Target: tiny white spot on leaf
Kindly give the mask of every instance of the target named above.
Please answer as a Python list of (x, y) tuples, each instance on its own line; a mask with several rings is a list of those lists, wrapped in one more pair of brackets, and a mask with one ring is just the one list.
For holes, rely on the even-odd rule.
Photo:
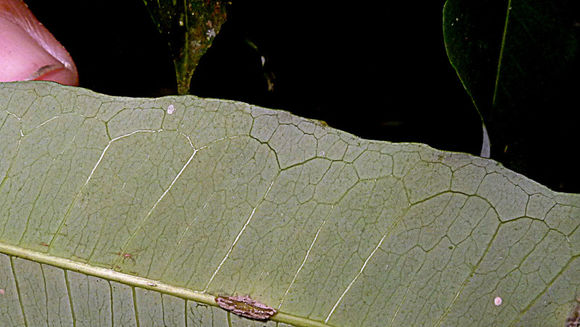
[(499, 306), (501, 305), (503, 301), (501, 297), (497, 296), (499, 297), (495, 297), (494, 300), (494, 304), (495, 306)]
[(173, 104), (170, 104), (167, 109), (167, 114), (171, 115), (172, 114), (175, 112), (175, 108)]
[(207, 38), (208, 40), (215, 37), (217, 35), (214, 29), (212, 28), (210, 28), (206, 33)]

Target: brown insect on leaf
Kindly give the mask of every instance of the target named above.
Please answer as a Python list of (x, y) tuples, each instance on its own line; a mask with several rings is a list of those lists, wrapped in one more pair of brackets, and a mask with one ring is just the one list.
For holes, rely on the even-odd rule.
[(577, 302), (575, 307), (566, 320), (566, 322), (565, 327), (579, 327), (580, 325), (580, 298), (575, 299)]
[(226, 297), (218, 296), (216, 299), (217, 304), (223, 309), (233, 313), (237, 315), (251, 319), (260, 320), (267, 320), (277, 313), (275, 309), (257, 301), (247, 296), (230, 296)]
[(126, 253), (118, 252), (114, 254), (116, 254), (121, 257), (124, 263), (126, 259), (130, 259), (133, 263), (133, 264), (137, 264), (134, 257), (136, 256), (130, 253)]
[[(121, 251), (117, 252), (112, 252), (112, 254), (114, 254), (120, 257), (123, 264), (127, 259), (130, 260), (134, 265), (136, 264), (136, 260), (135, 258), (137, 257), (138, 253), (142, 251), (142, 249), (137, 250), (133, 251), (133, 253), (125, 252)], [(117, 263), (119, 263), (118, 260)]]

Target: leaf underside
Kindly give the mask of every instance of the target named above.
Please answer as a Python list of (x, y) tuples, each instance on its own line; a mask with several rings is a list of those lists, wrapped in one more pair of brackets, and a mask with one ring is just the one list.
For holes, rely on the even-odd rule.
[[(237, 102), (182, 96), (147, 99), (112, 97), (52, 83), (0, 83), (0, 322), (13, 326), (73, 325), (97, 325), (246, 326), (252, 322), (218, 308), (214, 296), (245, 295), (279, 311), (269, 322), (254, 322), (256, 326), (420, 326), (562, 326), (579, 295), (580, 277), (580, 195), (557, 193), (487, 159), (436, 150), (420, 144), (401, 144), (365, 140), (305, 118)], [(493, 305), (499, 295), (504, 303)]]

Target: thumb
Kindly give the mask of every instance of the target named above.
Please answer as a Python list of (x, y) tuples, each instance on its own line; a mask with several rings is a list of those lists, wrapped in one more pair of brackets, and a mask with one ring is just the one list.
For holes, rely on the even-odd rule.
[(62, 84), (73, 85), (78, 85), (78, 74), (75, 64), (67, 51), (54, 37), (34, 16), (22, 0), (0, 0), (0, 82), (31, 80), (39, 80), (54, 81)]

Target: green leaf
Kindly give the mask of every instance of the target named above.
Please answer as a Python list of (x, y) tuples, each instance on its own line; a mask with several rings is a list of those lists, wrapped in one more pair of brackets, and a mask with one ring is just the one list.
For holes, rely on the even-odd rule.
[(188, 94), (192, 76), (201, 58), (207, 51), (226, 20), (226, 13), (225, 4), (221, 1), (209, 0), (154, 0), (143, 0), (159, 32), (167, 40), (174, 65), (176, 74), (178, 94)]
[(530, 170), (528, 163), (534, 160), (545, 160), (548, 166), (559, 151), (551, 151), (555, 144), (567, 142), (568, 137), (560, 132), (571, 133), (575, 128), (568, 126), (573, 114), (568, 101), (577, 101), (575, 94), (575, 61), (578, 57), (578, 36), (569, 3), (560, 1), (524, 0), (491, 1), (447, 0), (443, 12), (443, 32), (446, 50), (451, 63), (481, 116), (490, 136), (492, 157), (521, 172)]
[[(466, 326), (561, 326), (576, 303), (580, 282), (580, 195), (554, 192), (490, 160), (464, 154), (439, 151), (420, 144), (402, 144), (365, 140), (308, 119), (241, 103), (184, 96), (149, 99), (114, 97), (52, 83), (21, 82), (0, 85), (0, 322), (10, 326), (97, 325), (247, 326), (249, 321), (218, 308), (214, 296), (245, 295), (280, 311), (268, 322), (254, 325), (281, 326)], [(496, 297), (504, 299), (500, 306), (493, 305)]]

